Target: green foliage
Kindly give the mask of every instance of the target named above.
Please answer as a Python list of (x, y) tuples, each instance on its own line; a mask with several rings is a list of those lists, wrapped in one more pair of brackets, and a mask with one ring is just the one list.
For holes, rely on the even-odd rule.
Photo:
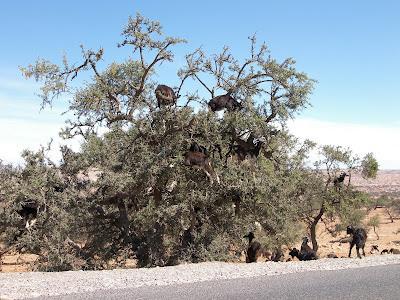
[[(320, 154), (322, 158), (314, 164), (316, 168), (306, 183), (305, 188), (306, 191), (303, 196), (304, 207), (308, 208), (302, 211), (301, 216), (308, 226), (314, 251), (318, 249), (318, 244), (316, 236), (317, 225), (324, 215), (330, 216), (332, 220), (336, 215), (341, 219), (341, 223), (337, 227), (335, 231), (343, 230), (350, 224), (359, 224), (364, 217), (364, 212), (358, 209), (369, 204), (371, 200), (366, 194), (355, 191), (351, 185), (351, 180), (352, 172), (357, 171), (360, 167), (360, 161), (358, 157), (354, 155), (350, 149), (343, 148), (339, 146), (325, 145), (320, 148)], [(345, 170), (349, 180), (335, 184), (335, 179)]]
[(378, 228), (379, 228), (381, 220), (380, 221), (380, 216), (378, 215), (374, 215), (376, 216), (371, 217), (368, 222), (367, 225), (373, 227), (374, 233), (376, 234), (378, 241), (380, 237), (379, 236), (376, 230)]
[(379, 165), (377, 161), (374, 157), (372, 153), (368, 153), (363, 159), (361, 165), (362, 171), (361, 173), (364, 178), (376, 178), (376, 177), (378, 170)]
[(373, 227), (379, 227), (380, 225), (380, 219), (379, 215), (374, 215), (376, 216), (371, 217), (368, 222), (367, 225)]

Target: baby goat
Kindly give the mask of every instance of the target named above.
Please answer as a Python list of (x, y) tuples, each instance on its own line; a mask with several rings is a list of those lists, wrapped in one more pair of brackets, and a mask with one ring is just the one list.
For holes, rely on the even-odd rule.
[(371, 245), (371, 247), (370, 254), (374, 254), (379, 253), (378, 245)]
[(365, 253), (364, 249), (367, 237), (367, 234), (364, 228), (354, 228), (353, 226), (349, 225), (347, 228), (347, 234), (351, 234), (352, 238), (350, 242), (350, 248), (348, 257), (351, 257), (351, 252), (354, 245), (356, 245), (357, 255), (361, 260), (361, 256), (359, 250), (361, 248), (365, 257)]

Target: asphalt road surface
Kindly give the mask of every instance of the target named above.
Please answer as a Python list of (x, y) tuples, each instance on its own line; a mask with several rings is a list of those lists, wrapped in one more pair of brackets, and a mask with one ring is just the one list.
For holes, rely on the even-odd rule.
[(106, 290), (83, 294), (72, 294), (67, 296), (51, 297), (40, 299), (259, 299), (357, 299), (400, 299), (400, 265), (381, 266), (330, 271), (312, 271), (300, 273), (239, 279), (201, 282), (166, 286), (155, 286), (118, 290)]

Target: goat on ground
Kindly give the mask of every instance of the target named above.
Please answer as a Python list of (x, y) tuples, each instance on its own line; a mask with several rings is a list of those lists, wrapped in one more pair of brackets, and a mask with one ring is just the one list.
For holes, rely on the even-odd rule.
[(389, 250), (388, 249), (384, 249), (381, 251), (381, 255), (386, 254), (390, 253), (389, 252)]
[(307, 253), (316, 252), (308, 245), (309, 239), (308, 241), (308, 237), (303, 237), (302, 243), (300, 251), (303, 252), (309, 252)]
[(263, 250), (260, 243), (258, 241), (254, 241), (254, 236), (253, 232), (250, 232), (246, 235), (242, 237), (244, 238), (248, 238), (249, 242), (249, 244), (248, 248), (246, 252), (246, 263), (249, 263), (256, 262), (258, 257), (262, 254)]
[(362, 249), (364, 257), (365, 253), (364, 249), (367, 237), (367, 234), (364, 228), (354, 228), (353, 226), (349, 225), (347, 228), (347, 234), (353, 235), (350, 241), (350, 248), (348, 257), (351, 257), (351, 252), (354, 245), (356, 245), (357, 255), (361, 260), (361, 256), (359, 250), (360, 249)]
[(203, 170), (207, 176), (210, 180), (211, 184), (213, 184), (213, 175), (215, 176), (218, 183), (219, 185), (220, 181), (219, 177), (216, 173), (212, 167), (209, 159), (207, 155), (202, 152), (194, 151), (189, 151), (184, 154), (184, 165), (189, 166), (197, 167)]
[(284, 261), (284, 254), (282, 250), (283, 249), (278, 248), (274, 250), (271, 256), (271, 261), (276, 262)]
[(308, 245), (308, 241), (309, 241), (307, 237), (304, 237), (302, 241), (300, 252), (299, 250), (295, 248), (290, 251), (289, 255), (291, 255), (293, 259), (294, 256), (298, 257), (299, 260), (312, 260), (317, 259), (317, 256), (315, 251)]
[(217, 96), (211, 99), (208, 103), (208, 104), (213, 112), (219, 111), (225, 109), (229, 111), (240, 110), (242, 107), (241, 103), (237, 101), (228, 93), (228, 94)]
[(400, 254), (400, 250), (395, 248), (391, 248), (389, 251), (390, 254)]
[(305, 261), (318, 259), (317, 258), (315, 254), (316, 253), (312, 253), (302, 252), (297, 249), (298, 248), (293, 248), (289, 253), (289, 254), (292, 258), (296, 257), (301, 261)]
[(176, 96), (174, 91), (171, 87), (164, 85), (158, 85), (155, 90), (156, 97), (158, 106), (159, 108), (163, 105), (171, 105), (175, 104), (177, 99), (178, 99), (178, 96)]
[(379, 253), (378, 245), (371, 245), (371, 247), (370, 254), (374, 254)]

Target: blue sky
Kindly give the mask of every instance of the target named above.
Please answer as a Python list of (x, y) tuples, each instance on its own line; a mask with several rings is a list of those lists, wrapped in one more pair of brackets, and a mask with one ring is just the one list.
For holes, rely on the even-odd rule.
[[(26, 65), (42, 57), (58, 62), (65, 52), (73, 62), (79, 62), (79, 45), (83, 44), (88, 48), (105, 47), (105, 61), (122, 60), (127, 53), (115, 46), (121, 40), (120, 33), (129, 16), (139, 11), (146, 17), (159, 20), (167, 34), (186, 38), (189, 43), (175, 49), (178, 61), (187, 52), (199, 46), (210, 52), (218, 51), (225, 44), (231, 46), (232, 52), (239, 57), (245, 55), (248, 48), (247, 36), (257, 32), (258, 41), (266, 41), (274, 57), (280, 58), (295, 57), (298, 69), (319, 81), (311, 98), (312, 107), (301, 114), (290, 126), (298, 136), (312, 138), (322, 143), (345, 144), (361, 154), (371, 151), (375, 153), (384, 168), (400, 168), (400, 158), (396, 158), (400, 137), (400, 105), (398, 88), (400, 84), (400, 17), (400, 1), (200, 1), (43, 1), (25, 1), (15, 0), (3, 2), (0, 13), (0, 137), (3, 141), (0, 157), (14, 162), (22, 146), (35, 147), (55, 136), (63, 121), (59, 114), (64, 109), (62, 104), (56, 105), (52, 111), (39, 112), (39, 101), (35, 96), (37, 85), (23, 79), (18, 70), (19, 65)], [(174, 65), (167, 65), (160, 75), (160, 81), (176, 69)], [(24, 128), (29, 128), (28, 136), (24, 138)], [(316, 132), (316, 127), (323, 128), (326, 132)]]

